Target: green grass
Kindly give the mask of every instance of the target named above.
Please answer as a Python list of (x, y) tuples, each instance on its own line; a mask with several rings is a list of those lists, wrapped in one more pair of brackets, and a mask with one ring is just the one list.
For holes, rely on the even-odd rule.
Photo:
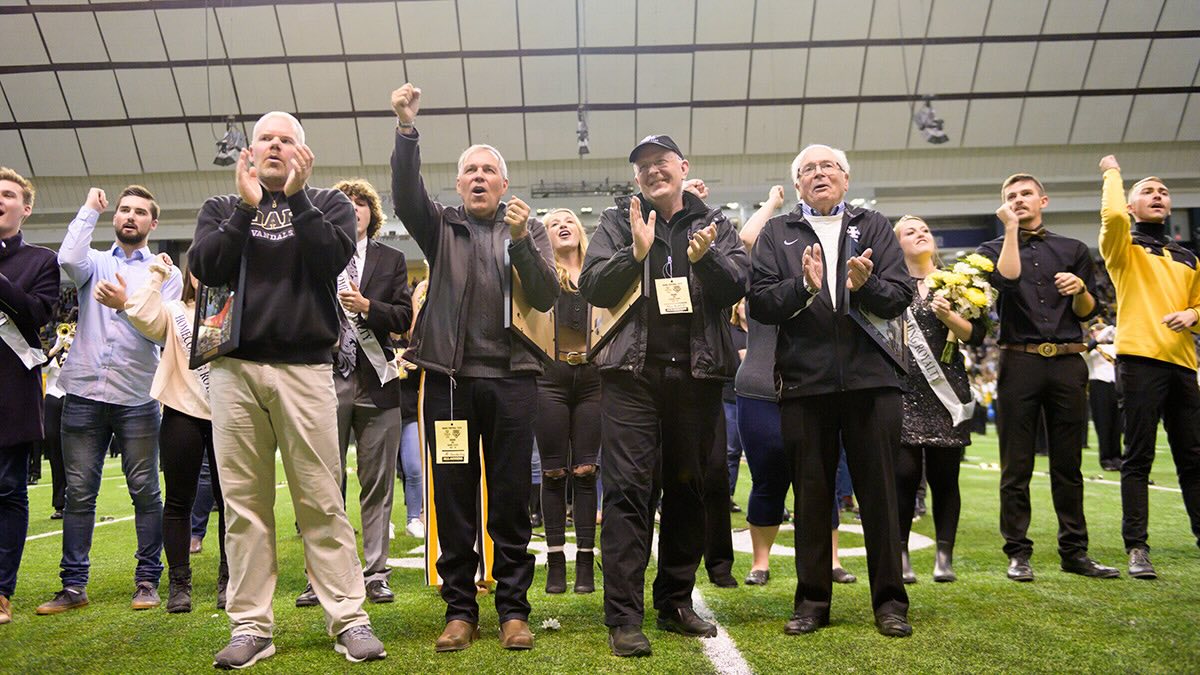
[[(934, 585), (931, 580), (932, 548), (912, 554), (921, 582), (909, 588), (914, 636), (906, 640), (886, 639), (873, 630), (864, 558), (843, 557), (844, 566), (860, 576), (859, 584), (835, 587), (831, 626), (811, 636), (786, 637), (781, 630), (791, 611), (794, 588), (793, 558), (774, 557), (771, 585), (724, 590), (700, 581), (699, 590), (756, 672), (1025, 672), (1200, 672), (1200, 558), (1179, 493), (1151, 490), (1151, 543), (1159, 581), (1085, 579), (1059, 572), (1048, 477), (1033, 478), (1034, 584), (1008, 582), (998, 529), (998, 473), (978, 465), (997, 461), (995, 433), (977, 438), (962, 469), (963, 511), (955, 560), (960, 582)], [(609, 656), (602, 619), (602, 594), (547, 596), (541, 591), (545, 572), (540, 567), (530, 594), (537, 647), (530, 653), (505, 653), (495, 640), (496, 620), (491, 598), (481, 599), (484, 638), (464, 653), (435, 655), (431, 644), (442, 628), (444, 606), (436, 592), (423, 586), (418, 570), (393, 571), (394, 605), (368, 605), (374, 627), (390, 651), (387, 661), (353, 666), (332, 651), (319, 608), (296, 609), (291, 602), (304, 586), (301, 545), (290, 526), (293, 516), (286, 488), (278, 490), (280, 576), (275, 605), (277, 655), (254, 668), (255, 672), (638, 672), (693, 673), (713, 671), (699, 642), (655, 630), (652, 610), (646, 628), (655, 650), (650, 660), (622, 660)], [(228, 639), (228, 620), (214, 609), (216, 565), (215, 517), (203, 553), (193, 559), (196, 609), (189, 615), (167, 615), (162, 609), (139, 612), (129, 610), (135, 544), (133, 521), (118, 522), (96, 529), (88, 607), (51, 618), (34, 616), (33, 609), (59, 589), (60, 535), (27, 542), (11, 624), (0, 628), (0, 672), (210, 672), (211, 657)], [(1088, 481), (1085, 490), (1093, 556), (1123, 570), (1125, 558), (1119, 532), (1120, 502), (1118, 486)], [(97, 516), (121, 518), (133, 514), (116, 461), (107, 463)], [(60, 521), (50, 521), (49, 486), (31, 489), (31, 535), (62, 529)], [(1162, 439), (1153, 477), (1159, 486), (1178, 487), (1168, 451)], [(393, 543), (392, 556), (405, 557), (421, 542), (401, 534)], [(1084, 450), (1085, 477), (1100, 475), (1095, 450)], [(736, 499), (745, 505), (750, 476), (743, 465)], [(749, 569), (749, 555), (739, 553), (734, 573), (740, 580)], [(913, 530), (932, 537), (932, 519), (925, 516)], [(541, 630), (541, 620), (552, 617), (561, 621), (561, 631)], [(357, 523), (356, 480), (350, 479), (352, 522)], [(843, 546), (861, 546), (861, 537), (845, 534)], [(745, 527), (744, 518), (735, 514), (734, 527)], [(790, 531), (779, 542), (791, 546)]]

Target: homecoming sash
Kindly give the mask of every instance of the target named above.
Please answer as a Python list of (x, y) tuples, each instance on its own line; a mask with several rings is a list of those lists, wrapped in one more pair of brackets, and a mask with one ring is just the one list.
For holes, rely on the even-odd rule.
[[(166, 305), (176, 332), (182, 343), (186, 354), (192, 354), (193, 334), (191, 320), (183, 303), (178, 301), (173, 301)], [(209, 365), (205, 363), (191, 371), (205, 392), (209, 393)]]
[(918, 366), (935, 394), (949, 413), (954, 427), (972, 418), (975, 410), (975, 401), (973, 400), (965, 404), (960, 401), (943, 372), (937, 356), (933, 354), (924, 336), (911, 311), (906, 309), (905, 318), (908, 325), (908, 346)]
[(0, 340), (14, 352), (29, 371), (47, 361), (47, 357), (40, 348), (30, 347), (16, 325), (5, 312), (0, 311)]
[[(350, 313), (339, 303), (340, 307), (356, 333), (357, 341), (374, 369), (382, 386), (399, 376), (394, 362), (387, 360), (382, 347), (371, 329), (359, 322), (359, 315)], [(351, 291), (350, 280), (344, 271), (338, 276), (337, 283), (338, 292)]]

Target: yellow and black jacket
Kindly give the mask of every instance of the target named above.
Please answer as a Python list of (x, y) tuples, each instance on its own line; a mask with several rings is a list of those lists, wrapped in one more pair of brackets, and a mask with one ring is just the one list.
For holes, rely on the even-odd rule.
[(1200, 317), (1200, 274), (1197, 270), (1197, 256), (1170, 239), (1163, 224), (1141, 222), (1131, 225), (1121, 174), (1116, 168), (1104, 172), (1101, 212), (1102, 224), (1099, 237), (1099, 249), (1116, 288), (1118, 333), (1116, 342), (1117, 356), (1124, 355), (1150, 358), (1196, 370), (1197, 361), (1191, 333), (1200, 333), (1200, 321), (1187, 332), (1176, 333), (1163, 324), (1163, 316), (1191, 307)]

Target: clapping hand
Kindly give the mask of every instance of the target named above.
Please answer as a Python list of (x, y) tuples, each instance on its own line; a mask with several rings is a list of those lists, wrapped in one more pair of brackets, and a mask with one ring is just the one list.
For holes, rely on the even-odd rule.
[(689, 262), (693, 264), (697, 262), (707, 254), (717, 234), (716, 224), (714, 223), (695, 232), (689, 240), (687, 251)]
[(865, 284), (873, 269), (873, 262), (871, 261), (872, 249), (868, 248), (859, 256), (851, 257), (847, 262), (847, 290), (854, 291), (859, 289)]
[(802, 255), (802, 267), (806, 286), (818, 293), (822, 287), (824, 274), (822, 253), (820, 243), (811, 246), (807, 246)]
[(653, 243), (657, 213), (652, 210), (648, 220), (643, 219), (640, 200), (635, 196), (630, 202), (630, 220), (633, 242), (633, 252), (635, 259), (639, 262), (644, 261)]
[(108, 281), (101, 281), (97, 283), (93, 293), (93, 298), (102, 304), (115, 310), (120, 311), (124, 309), (127, 299), (126, 291), (127, 285), (125, 281), (118, 272), (115, 276), (116, 282)]

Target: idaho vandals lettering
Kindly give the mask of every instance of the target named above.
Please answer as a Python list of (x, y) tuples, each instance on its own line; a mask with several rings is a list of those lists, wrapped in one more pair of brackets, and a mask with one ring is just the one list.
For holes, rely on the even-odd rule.
[(292, 226), (292, 214), (290, 209), (286, 208), (277, 211), (273, 210), (265, 213), (261, 210), (256, 213), (250, 233), (253, 237), (270, 241), (280, 241), (294, 236), (295, 232)]

